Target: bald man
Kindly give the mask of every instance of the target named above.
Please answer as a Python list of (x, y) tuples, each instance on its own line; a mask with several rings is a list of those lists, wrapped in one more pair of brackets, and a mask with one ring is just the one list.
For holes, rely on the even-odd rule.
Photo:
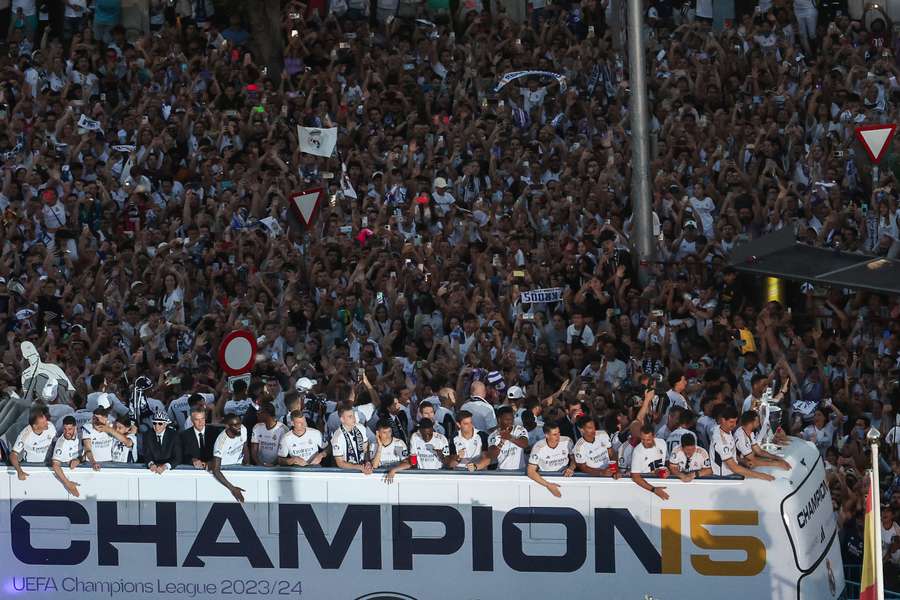
[(469, 411), (472, 415), (472, 421), (475, 428), (481, 431), (490, 431), (497, 427), (497, 421), (494, 407), (485, 399), (486, 391), (486, 387), (482, 381), (473, 381), (470, 387), (470, 398), (461, 408), (462, 411)]

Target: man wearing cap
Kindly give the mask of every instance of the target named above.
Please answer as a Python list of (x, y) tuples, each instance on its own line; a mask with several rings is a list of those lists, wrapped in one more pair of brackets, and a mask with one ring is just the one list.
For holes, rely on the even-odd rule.
[(144, 433), (142, 440), (142, 454), (147, 467), (150, 471), (159, 474), (174, 468), (181, 463), (181, 450), (176, 431), (169, 427), (170, 421), (166, 413), (162, 411), (156, 411), (152, 418), (152, 430)]
[(697, 241), (698, 235), (697, 223), (693, 220), (688, 220), (684, 222), (682, 234), (672, 242), (671, 249), (674, 255), (675, 260), (681, 260), (688, 255), (698, 253), (699, 250)]
[(451, 207), (455, 203), (455, 199), (448, 190), (448, 181), (443, 177), (436, 177), (433, 183), (433, 187), (432, 198), (436, 207), (437, 211), (442, 217), (448, 213)]

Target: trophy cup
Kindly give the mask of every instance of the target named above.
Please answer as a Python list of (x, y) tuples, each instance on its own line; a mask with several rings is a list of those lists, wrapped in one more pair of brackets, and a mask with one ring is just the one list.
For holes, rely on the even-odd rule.
[(774, 443), (775, 432), (780, 425), (782, 409), (777, 403), (773, 402), (774, 392), (772, 388), (768, 387), (763, 394), (758, 411), (760, 417), (761, 429), (760, 433), (762, 437), (760, 447), (765, 451), (774, 454), (778, 454), (782, 447)]

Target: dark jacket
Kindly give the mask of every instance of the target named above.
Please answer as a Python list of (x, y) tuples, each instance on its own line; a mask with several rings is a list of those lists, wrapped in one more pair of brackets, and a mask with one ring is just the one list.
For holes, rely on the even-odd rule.
[(149, 467), (150, 463), (159, 464), (169, 463), (173, 469), (182, 463), (181, 452), (181, 446), (178, 438), (178, 434), (173, 428), (166, 428), (161, 446), (154, 431), (148, 431), (143, 434), (142, 442), (142, 453), (145, 464)]
[(191, 465), (194, 459), (198, 459), (204, 462), (209, 462), (212, 458), (215, 441), (223, 429), (207, 424), (204, 433), (204, 448), (199, 448), (197, 435), (193, 427), (179, 433), (179, 439), (182, 457), (182, 464)]

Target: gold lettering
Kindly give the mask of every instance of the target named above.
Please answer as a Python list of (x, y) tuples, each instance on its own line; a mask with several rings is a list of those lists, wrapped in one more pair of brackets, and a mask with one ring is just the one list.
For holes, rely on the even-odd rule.
[(709, 576), (753, 576), (758, 574), (764, 569), (766, 562), (766, 548), (760, 539), (750, 536), (713, 536), (705, 526), (724, 525), (736, 525), (747, 526), (759, 524), (759, 516), (757, 511), (732, 510), (691, 510), (690, 515), (690, 533), (693, 544), (699, 548), (709, 550), (737, 550), (746, 552), (746, 559), (742, 561), (725, 561), (713, 560), (709, 555), (691, 554), (691, 564), (698, 574)]
[(681, 510), (675, 509), (661, 509), (661, 570), (662, 574), (681, 574), (682, 570), (681, 559)]

